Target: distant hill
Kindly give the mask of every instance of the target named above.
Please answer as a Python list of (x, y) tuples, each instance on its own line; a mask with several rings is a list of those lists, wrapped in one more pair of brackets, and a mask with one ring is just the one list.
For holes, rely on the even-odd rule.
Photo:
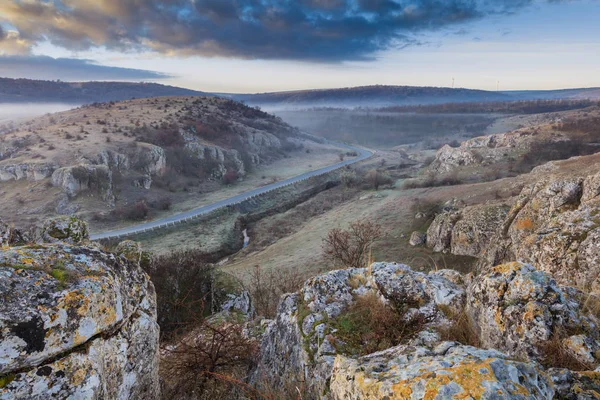
[(168, 86), (154, 83), (110, 82), (69, 82), (20, 79), (0, 78), (0, 103), (65, 103), (82, 104), (98, 102), (127, 100), (134, 98), (143, 98), (169, 96), (203, 96), (207, 93), (172, 86)]
[(509, 96), (514, 97), (520, 100), (537, 100), (542, 99), (546, 100), (565, 99), (576, 99), (581, 100), (583, 99), (600, 100), (600, 88), (579, 88), (575, 89), (545, 90), (508, 91), (501, 92)]
[(384, 86), (377, 85), (348, 88), (311, 90), (254, 94), (224, 95), (251, 105), (256, 105), (267, 108), (279, 108), (334, 107), (376, 107), (400, 105), (438, 104), (442, 103), (504, 101), (513, 100), (511, 96), (503, 93), (468, 89), (456, 89), (440, 87)]

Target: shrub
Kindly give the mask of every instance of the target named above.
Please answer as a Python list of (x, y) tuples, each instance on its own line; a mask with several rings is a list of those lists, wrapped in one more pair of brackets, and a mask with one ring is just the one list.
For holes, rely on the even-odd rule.
[(441, 326), (437, 329), (440, 335), (441, 340), (446, 341), (455, 341), (462, 344), (477, 347), (481, 346), (479, 334), (472, 320), (464, 310), (457, 314), (453, 313), (451, 310), (438, 306), (441, 310), (451, 322), (449, 326)]
[(233, 169), (230, 169), (224, 174), (223, 178), (223, 182), (228, 185), (233, 184), (237, 182), (239, 178), (239, 175), (237, 171)]
[(303, 280), (298, 271), (294, 270), (285, 272), (279, 269), (270, 271), (265, 273), (261, 269), (257, 264), (251, 274), (248, 289), (254, 305), (257, 315), (268, 318), (275, 318), (278, 304), (281, 295), (296, 291), (303, 285)]
[(380, 225), (366, 220), (352, 222), (347, 230), (343, 230), (339, 228), (332, 229), (324, 240), (322, 245), (324, 258), (336, 265), (340, 264), (347, 268), (360, 268), (366, 266), (368, 255), (373, 244), (383, 237)]
[(335, 336), (337, 340), (335, 345), (341, 353), (354, 356), (364, 355), (383, 350), (400, 344), (422, 330), (426, 320), (422, 314), (416, 313), (409, 316), (402, 310), (396, 311), (390, 306), (383, 303), (375, 293), (371, 293), (357, 298), (347, 311), (341, 314), (333, 321), (332, 325), (336, 330)]
[(148, 206), (145, 201), (137, 201), (136, 203), (129, 205), (116, 208), (110, 213), (116, 218), (129, 220), (134, 221), (138, 221), (146, 219), (150, 214)]
[(542, 356), (541, 364), (546, 368), (564, 368), (576, 371), (587, 371), (594, 370), (597, 366), (588, 363), (581, 359), (569, 350), (563, 343), (563, 338), (570, 336), (565, 332), (563, 332), (556, 330), (550, 339), (542, 343), (537, 346)]
[(210, 312), (213, 299), (209, 297), (215, 290), (214, 268), (211, 263), (213, 259), (208, 255), (198, 250), (185, 250), (157, 256), (153, 258), (146, 270), (155, 286), (157, 298), (157, 320), (160, 326), (162, 337), (189, 330), (189, 325), (199, 321)]
[(390, 176), (383, 172), (374, 169), (367, 172), (366, 180), (370, 187), (376, 190), (378, 190), (380, 186), (385, 185), (390, 185), (394, 182)]

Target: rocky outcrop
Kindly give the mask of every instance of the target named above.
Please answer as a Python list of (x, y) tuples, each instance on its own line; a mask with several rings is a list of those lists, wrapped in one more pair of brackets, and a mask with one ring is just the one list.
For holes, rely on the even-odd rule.
[(41, 237), (43, 241), (48, 243), (61, 242), (72, 244), (81, 244), (89, 240), (89, 231), (87, 223), (74, 217), (57, 217), (52, 219), (47, 220), (42, 227)]
[(560, 283), (597, 290), (600, 286), (598, 279), (600, 275), (600, 245), (598, 241), (600, 237), (600, 197), (598, 196), (600, 179), (599, 174), (583, 178), (548, 178), (524, 188), (515, 201), (505, 220), (501, 223), (483, 257), (480, 268), (484, 270), (500, 263), (518, 260), (532, 264), (538, 269), (548, 272)]
[(111, 170), (126, 173), (132, 170), (140, 172), (148, 176), (161, 175), (166, 170), (166, 155), (165, 150), (161, 147), (147, 143), (140, 142), (136, 142), (135, 147), (131, 147), (121, 152), (117, 152), (112, 150), (106, 150), (98, 154), (95, 164), (102, 164), (108, 166)]
[(562, 340), (563, 345), (576, 357), (589, 364), (594, 365), (598, 364), (597, 356), (600, 346), (598, 331), (599, 323), (595, 316), (588, 312), (584, 312), (584, 295), (573, 288), (559, 286), (549, 274), (537, 270), (529, 265), (515, 262), (495, 267), (487, 273), (477, 277), (468, 290), (467, 311), (480, 332), (480, 339), (483, 346), (497, 349), (515, 357), (537, 360), (543, 358), (539, 346), (552, 339)]
[(0, 165), (0, 182), (15, 180), (20, 180), (39, 181), (51, 177), (57, 166), (49, 163), (22, 163), (24, 164), (4, 165)]
[(494, 236), (506, 218), (510, 207), (504, 204), (497, 204), (491, 203), (465, 207), (458, 211), (454, 210), (446, 211), (437, 215), (427, 231), (427, 246), (438, 252), (449, 252), (456, 255), (479, 257), (489, 246)]
[(427, 236), (426, 245), (437, 252), (446, 252), (451, 248), (452, 232), (455, 225), (461, 217), (460, 213), (455, 211), (451, 211), (437, 215), (427, 231)]
[[(581, 393), (591, 394), (599, 384), (598, 373), (549, 368), (545, 345), (559, 341), (553, 351), (560, 351), (592, 370), (599, 364), (600, 345), (597, 319), (585, 294), (573, 288), (558, 285), (549, 274), (522, 263), (514, 263), (498, 266), (476, 277), (462, 275), (456, 271), (444, 270), (427, 274), (413, 271), (405, 265), (375, 262), (370, 268), (334, 271), (309, 279), (299, 292), (283, 296), (276, 319), (268, 323), (261, 342), (259, 362), (251, 381), (256, 384), (265, 380), (275, 387), (292, 382), (301, 382), (308, 386), (310, 398), (331, 399), (427, 399), (431, 398), (524, 399), (550, 399), (557, 394), (568, 399), (578, 399)], [(397, 329), (407, 329), (420, 316), (418, 329), (399, 343), (393, 343), (387, 349), (367, 354), (345, 347), (347, 327), (360, 331), (360, 321), (349, 320), (347, 312), (357, 312), (351, 307), (366, 296), (374, 296), (397, 311)], [(479, 332), (477, 340), (482, 349), (448, 340), (465, 340), (461, 333), (466, 326)]]
[(312, 393), (317, 396), (327, 393), (335, 358), (343, 344), (337, 336), (333, 321), (347, 310), (360, 296), (376, 295), (396, 309), (403, 309), (405, 319), (421, 317), (428, 324), (424, 327), (442, 324), (446, 316), (440, 309), (459, 311), (464, 305), (465, 291), (446, 277), (455, 273), (445, 271), (429, 274), (414, 272), (408, 266), (397, 264), (377, 263), (372, 265), (370, 274), (368, 269), (354, 269), (334, 271), (314, 278), (306, 282), (300, 293), (285, 295), (280, 303), (276, 319), (268, 324), (262, 340), (260, 358), (252, 381), (259, 382), (267, 378), (270, 384), (277, 385), (287, 382), (310, 382)]
[(335, 362), (331, 382), (331, 399), (342, 400), (417, 399), (544, 399), (552, 399), (555, 392), (551, 380), (537, 364), (517, 361), (495, 350), (484, 350), (449, 342), (443, 342), (432, 349), (424, 347), (400, 346), (356, 359), (338, 356)]
[(101, 195), (102, 199), (110, 203), (114, 203), (114, 197), (112, 189), (112, 174), (110, 169), (104, 165), (80, 165), (67, 167), (57, 169), (52, 176), (52, 182), (54, 186), (59, 187), (70, 197), (74, 197), (83, 192), (88, 192), (97, 193)]
[(467, 207), (460, 212), (460, 218), (455, 224), (452, 230), (450, 247), (452, 254), (478, 257), (489, 245), (493, 236), (497, 230), (499, 226), (504, 220), (510, 207), (503, 204), (485, 204)]
[(28, 239), (24, 233), (17, 229), (12, 225), (0, 220), (0, 248), (9, 246), (22, 245), (26, 243)]
[(427, 234), (423, 232), (420, 232), (416, 231), (412, 233), (410, 238), (409, 243), (412, 246), (422, 246), (426, 244), (427, 238)]
[(429, 167), (430, 170), (436, 173), (446, 173), (452, 171), (455, 167), (477, 164), (480, 160), (471, 150), (462, 147), (454, 148), (446, 144), (441, 148), (438, 151), (435, 159)]
[(46, 244), (29, 247), (18, 247), (6, 249), (0, 252), (0, 326), (0, 398), (5, 399), (83, 398), (88, 399), (155, 399), (159, 397), (158, 374), (158, 326), (156, 322), (156, 301), (153, 285), (138, 265), (91, 247), (72, 246), (67, 244)]

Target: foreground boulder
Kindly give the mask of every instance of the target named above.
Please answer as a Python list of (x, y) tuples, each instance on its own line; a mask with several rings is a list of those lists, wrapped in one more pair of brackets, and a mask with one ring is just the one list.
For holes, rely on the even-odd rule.
[(512, 356), (527, 359), (541, 360), (545, 355), (539, 348), (551, 340), (562, 341), (562, 347), (574, 357), (594, 367), (599, 363), (596, 357), (600, 349), (598, 332), (599, 322), (592, 313), (586, 311), (584, 294), (573, 288), (559, 286), (548, 273), (537, 270), (529, 265), (515, 262), (495, 267), (491, 271), (476, 278), (468, 291), (467, 309), (473, 321), (480, 331), (480, 340), (484, 346), (501, 350)]
[(500, 226), (482, 258), (480, 269), (484, 270), (502, 263), (518, 260), (533, 264), (537, 269), (550, 273), (560, 284), (595, 290), (600, 289), (600, 219), (600, 173), (586, 178), (551, 178), (526, 187), (522, 191), (515, 201), (505, 220)]
[[(259, 363), (253, 377), (254, 384), (267, 381), (272, 385), (283, 385), (290, 382), (310, 382), (309, 391), (318, 398), (329, 391), (329, 382), (337, 354), (355, 356), (363, 350), (352, 346), (339, 333), (340, 322), (350, 307), (360, 299), (374, 296), (397, 311), (397, 324), (407, 324), (416, 336), (419, 330), (427, 331), (431, 327), (442, 324), (446, 321), (444, 312), (457, 312), (464, 307), (465, 291), (453, 281), (458, 273), (444, 271), (428, 274), (412, 271), (408, 266), (392, 263), (374, 263), (370, 269), (352, 269), (335, 271), (313, 278), (307, 282), (299, 293), (285, 295), (281, 301), (276, 319), (268, 324), (262, 339)], [(423, 334), (423, 341), (436, 340), (435, 333)], [(413, 335), (407, 335), (406, 340), (413, 339)]]
[(59, 398), (92, 399), (155, 399), (159, 397), (158, 374), (158, 326), (156, 322), (156, 302), (153, 284), (138, 265), (93, 248), (58, 243), (6, 249), (0, 252), (0, 327), (0, 399), (36, 399)]
[(444, 342), (433, 349), (422, 347), (400, 346), (356, 359), (338, 356), (335, 362), (331, 384), (331, 398), (337, 400), (421, 399), (553, 399), (554, 390), (551, 380), (536, 364), (516, 361), (495, 350), (484, 350), (449, 342)]

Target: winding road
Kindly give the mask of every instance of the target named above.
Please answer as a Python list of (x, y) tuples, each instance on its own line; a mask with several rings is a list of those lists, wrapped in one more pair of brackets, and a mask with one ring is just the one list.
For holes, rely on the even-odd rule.
[(124, 237), (147, 232), (187, 222), (221, 208), (234, 205), (246, 200), (269, 192), (316, 176), (323, 175), (343, 167), (362, 161), (371, 157), (375, 152), (366, 149), (326, 140), (325, 143), (357, 152), (358, 156), (335, 164), (274, 183), (263, 186), (220, 201), (167, 217), (121, 229), (92, 234), (90, 238), (93, 240), (116, 239)]

